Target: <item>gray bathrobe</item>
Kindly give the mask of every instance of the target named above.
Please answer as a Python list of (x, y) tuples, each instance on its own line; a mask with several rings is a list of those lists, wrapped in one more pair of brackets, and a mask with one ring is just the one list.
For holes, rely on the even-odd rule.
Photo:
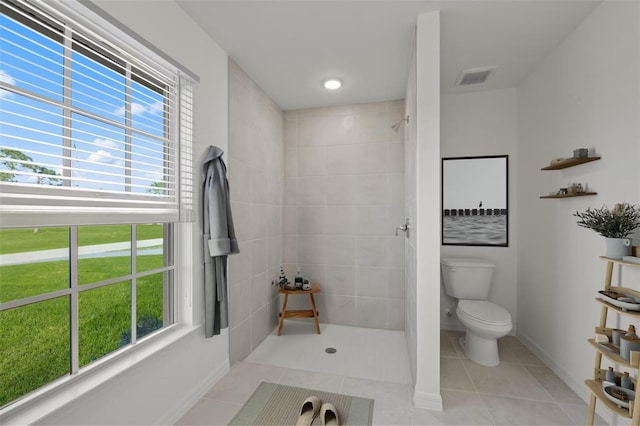
[(203, 164), (203, 173), (204, 177), (203, 188), (204, 281), (205, 299), (205, 333), (207, 338), (220, 334), (220, 329), (228, 327), (227, 272), (227, 255), (240, 253), (235, 234), (229, 198), (229, 187), (226, 175), (226, 166), (222, 159), (223, 151), (218, 147), (210, 146)]

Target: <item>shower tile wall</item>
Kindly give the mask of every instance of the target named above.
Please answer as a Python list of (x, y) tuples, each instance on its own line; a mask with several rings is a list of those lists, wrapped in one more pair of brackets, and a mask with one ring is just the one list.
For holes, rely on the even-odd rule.
[[(303, 275), (320, 284), (322, 290), (317, 299), (321, 322), (383, 329), (404, 330), (405, 312), (404, 259), (404, 236), (394, 236), (395, 227), (404, 224), (404, 143), (403, 128), (396, 134), (390, 126), (404, 118), (404, 100), (290, 111), (284, 113), (284, 258), (286, 275), (292, 279), (298, 266), (302, 267)], [(301, 298), (289, 298), (293, 308), (305, 308), (308, 301)]]
[(283, 260), (282, 198), (283, 154), (283, 112), (242, 70), (236, 63), (229, 60), (229, 151), (225, 157), (227, 162), (231, 204), (240, 253), (229, 257), (229, 293), (230, 363), (242, 360), (258, 346), (277, 324), (278, 300), (272, 281), (278, 277)]

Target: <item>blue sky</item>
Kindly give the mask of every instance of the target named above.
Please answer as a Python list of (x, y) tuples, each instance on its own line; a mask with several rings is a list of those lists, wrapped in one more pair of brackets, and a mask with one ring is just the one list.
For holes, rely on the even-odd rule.
[[(0, 20), (0, 81), (22, 88), (57, 102), (63, 101), (63, 47), (57, 42), (3, 15)], [(19, 150), (33, 158), (33, 162), (62, 174), (63, 137), (62, 108), (4, 90), (0, 94), (0, 113), (3, 124), (0, 129), (0, 147)], [(73, 113), (71, 131), (72, 145), (74, 149), (72, 156), (72, 187), (124, 191), (125, 173), (125, 130), (78, 113)], [(125, 123), (125, 99), (123, 93), (125, 76), (73, 50), (72, 81), (72, 106), (109, 119), (121, 124)], [(145, 193), (152, 183), (163, 180), (162, 141), (134, 131), (131, 135), (131, 158), (137, 170), (132, 175), (133, 192)], [(131, 97), (132, 127), (159, 137), (164, 137), (164, 105), (162, 95), (134, 81), (131, 85)], [(35, 183), (35, 177), (22, 176), (17, 180), (22, 183)]]

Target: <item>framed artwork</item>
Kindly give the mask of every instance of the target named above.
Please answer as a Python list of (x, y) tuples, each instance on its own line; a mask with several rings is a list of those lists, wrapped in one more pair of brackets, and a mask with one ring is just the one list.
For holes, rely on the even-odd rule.
[(508, 247), (508, 155), (497, 156), (463, 157), (442, 158), (442, 244), (447, 245)]

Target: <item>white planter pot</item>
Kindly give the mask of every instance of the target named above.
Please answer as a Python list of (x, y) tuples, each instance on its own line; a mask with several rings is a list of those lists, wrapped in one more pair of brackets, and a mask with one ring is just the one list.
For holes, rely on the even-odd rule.
[(606, 238), (606, 257), (614, 259), (621, 259), (625, 256), (631, 255), (631, 240), (627, 238)]

